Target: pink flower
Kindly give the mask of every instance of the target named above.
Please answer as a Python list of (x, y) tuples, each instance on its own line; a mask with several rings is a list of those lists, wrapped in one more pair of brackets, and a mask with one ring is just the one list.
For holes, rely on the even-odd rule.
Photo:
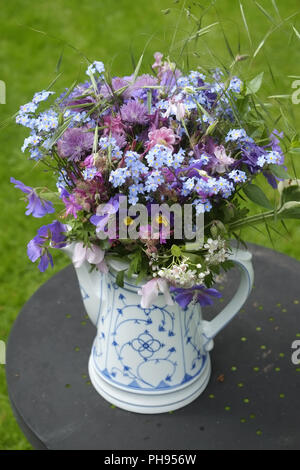
[(175, 99), (177, 98), (173, 98), (169, 100), (169, 104), (167, 109), (163, 116), (164, 117), (168, 117), (171, 115), (175, 115), (177, 120), (180, 121), (184, 118), (186, 111), (186, 110), (185, 106), (182, 101)]
[(142, 296), (141, 303), (141, 308), (147, 308), (151, 307), (156, 299), (160, 293), (164, 295), (164, 298), (168, 306), (169, 305), (173, 305), (174, 303), (172, 298), (170, 294), (168, 283), (165, 279), (158, 278), (154, 278), (147, 282), (137, 293)]
[(219, 173), (223, 173), (227, 170), (227, 166), (229, 166), (234, 163), (235, 160), (227, 156), (225, 148), (221, 145), (222, 146), (216, 146), (214, 150), (214, 154), (217, 160), (214, 165), (213, 170)]
[(86, 157), (84, 161), (82, 162), (82, 166), (86, 167), (87, 168), (91, 168), (95, 166), (94, 163), (94, 156), (92, 153), (90, 156)]
[(111, 135), (116, 141), (117, 145), (121, 148), (123, 148), (126, 144), (126, 137), (124, 131), (124, 126), (122, 122), (121, 116), (119, 114), (114, 117), (110, 116), (105, 116), (104, 119), (104, 126), (106, 126), (104, 130), (103, 131), (103, 136), (107, 136)]
[(122, 122), (121, 116), (119, 114), (114, 117), (113, 117), (109, 115), (104, 117), (104, 126), (106, 126), (103, 132), (103, 136), (108, 135), (111, 133), (117, 133), (119, 134), (124, 133), (124, 126)]
[(154, 55), (155, 62), (154, 63), (152, 66), (153, 69), (158, 68), (158, 69), (162, 67), (162, 62), (163, 54), (159, 52), (156, 52)]
[(174, 150), (173, 145), (176, 141), (176, 137), (172, 129), (171, 129), (164, 127), (159, 128), (161, 129), (157, 129), (149, 132), (148, 136), (149, 140), (149, 149), (153, 147), (158, 144), (163, 145), (170, 148), (172, 151)]
[(77, 203), (74, 195), (70, 195), (68, 198), (64, 196), (62, 198), (66, 208), (66, 211), (65, 216), (72, 215), (73, 215), (74, 218), (77, 218), (77, 211), (82, 210), (82, 206)]
[(75, 268), (79, 268), (86, 260), (91, 264), (95, 264), (99, 271), (106, 273), (108, 272), (108, 268), (104, 260), (105, 252), (95, 245), (88, 247), (84, 246), (82, 242), (78, 242), (80, 243), (76, 243), (72, 260)]
[(151, 225), (141, 225), (139, 229), (139, 236), (141, 240), (145, 241), (150, 239), (151, 231)]
[(140, 225), (139, 233), (139, 237), (142, 241), (152, 245), (154, 245), (158, 243), (158, 239), (161, 244), (165, 244), (166, 240), (170, 239), (170, 231), (169, 227), (166, 227), (161, 224), (154, 221), (153, 225), (141, 226)]

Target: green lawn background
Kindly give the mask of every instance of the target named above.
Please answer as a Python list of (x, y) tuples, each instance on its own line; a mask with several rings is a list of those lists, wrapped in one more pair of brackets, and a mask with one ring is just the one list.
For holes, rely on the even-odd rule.
[[(44, 1), (30, 0), (11, 0), (1, 3), (0, 30), (0, 80), (5, 81), (7, 88), (7, 105), (0, 105), (0, 122), (15, 113), (19, 106), (31, 100), (34, 93), (45, 88), (57, 74), (56, 67), (63, 50), (63, 56), (60, 68), (61, 76), (56, 86), (57, 91), (69, 85), (80, 75), (84, 80), (85, 56), (92, 60), (103, 60), (114, 75), (132, 73), (131, 54), (137, 60), (148, 40), (150, 41), (145, 53), (145, 59), (142, 71), (147, 73), (152, 62), (152, 54), (157, 50), (167, 52), (175, 30), (182, 1), (166, 0), (152, 0), (148, 2), (140, 0), (59, 0)], [(6, 340), (15, 319), (22, 306), (42, 283), (69, 262), (62, 254), (55, 255), (55, 269), (42, 275), (26, 257), (26, 244), (35, 234), (37, 227), (47, 222), (24, 216), (24, 203), (18, 199), (20, 195), (8, 182), (11, 175), (27, 184), (39, 186), (50, 182), (51, 178), (26, 160), (20, 149), (27, 130), (13, 124), (0, 131), (1, 228), (0, 237), (1, 254), (0, 269), (0, 339)], [(290, 94), (292, 80), (288, 75), (300, 75), (300, 41), (292, 30), (292, 23), (300, 31), (300, 22), (298, 15), (272, 34), (255, 60), (245, 65), (244, 73), (252, 78), (261, 71), (265, 71), (263, 90), (266, 94)], [(31, 448), (16, 424), (10, 408), (5, 381), (5, 367), (0, 365), (0, 449), (27, 449)], [(215, 4), (234, 53), (238, 52), (239, 31), (242, 53), (249, 53), (251, 49), (242, 21), (238, 0), (216, 0)], [(244, 1), (244, 8), (255, 49), (274, 22), (280, 21), (271, 0), (261, 0), (260, 4), (271, 13), (273, 20), (269, 18), (250, 0)], [(194, 50), (198, 52), (199, 59), (189, 50), (190, 63), (193, 68), (202, 63), (206, 66), (212, 62), (206, 45), (229, 66), (231, 62), (220, 28), (216, 27), (211, 34), (200, 40)], [(300, 259), (300, 225), (291, 221), (288, 225), (290, 232), (290, 239), (274, 237), (275, 249)], [(279, 0), (277, 3), (282, 17), (286, 17), (300, 9), (299, 0)], [(248, 229), (245, 235), (247, 240), (273, 247), (267, 236)], [(184, 14), (174, 44), (176, 46), (189, 30), (191, 22)], [(204, 26), (218, 20), (213, 8), (204, 19)], [(296, 124), (300, 118), (300, 106), (292, 106)], [(272, 82), (267, 62), (271, 65), (276, 83)], [(295, 165), (300, 171), (300, 165), (295, 157)], [(210, 2), (203, 0), (200, 4), (207, 6)], [(167, 14), (161, 13), (168, 8), (172, 10)], [(199, 8), (195, 7), (193, 11), (199, 13)], [(186, 6), (195, 3), (191, 1)], [(179, 50), (173, 49), (174, 54)]]

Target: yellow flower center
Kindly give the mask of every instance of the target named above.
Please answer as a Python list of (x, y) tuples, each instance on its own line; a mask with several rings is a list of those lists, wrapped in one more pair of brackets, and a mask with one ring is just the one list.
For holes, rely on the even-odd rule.
[(128, 226), (132, 224), (133, 223), (133, 219), (131, 217), (127, 216), (123, 221), (126, 226)]
[(161, 215), (160, 215), (156, 217), (156, 223), (161, 224), (163, 224), (166, 228), (169, 225), (168, 220), (167, 218)]

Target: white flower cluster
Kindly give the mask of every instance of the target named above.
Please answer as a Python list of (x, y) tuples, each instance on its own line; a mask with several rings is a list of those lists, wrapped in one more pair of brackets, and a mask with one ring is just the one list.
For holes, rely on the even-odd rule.
[(226, 241), (218, 237), (217, 239), (213, 239), (209, 238), (204, 246), (204, 248), (208, 250), (208, 252), (206, 256), (205, 255), (205, 260), (208, 264), (212, 265), (216, 265), (226, 261), (228, 257), (229, 253), (228, 253), (226, 245)]
[[(181, 264), (173, 266), (169, 268), (163, 268), (158, 272), (158, 276), (165, 279), (171, 283), (171, 284), (179, 286), (183, 288), (190, 288), (198, 284), (202, 284), (204, 279), (209, 273), (207, 270), (203, 272), (198, 273), (196, 270), (189, 269), (189, 265), (183, 262)], [(201, 265), (197, 265), (197, 269), (201, 269)]]

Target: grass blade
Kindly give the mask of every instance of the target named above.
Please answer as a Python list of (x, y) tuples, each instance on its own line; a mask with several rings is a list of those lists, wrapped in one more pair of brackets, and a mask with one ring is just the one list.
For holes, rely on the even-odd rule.
[(275, 247), (272, 236), (271, 237), (271, 233), (268, 225), (266, 221), (265, 224), (265, 225), (268, 236), (274, 250), (275, 248)]
[(300, 38), (300, 34), (296, 28), (295, 27), (294, 25), (293, 28), (293, 29), (295, 33), (298, 38), (299, 40)]
[(274, 9), (277, 14), (278, 17), (281, 21), (281, 16), (277, 5), (276, 2), (276, 0), (272, 0), (272, 4)]
[(251, 46), (252, 48), (253, 42), (252, 44), (252, 39), (250, 33), (250, 32), (246, 18), (244, 11), (244, 9), (242, 4), (240, 1), (240, 8), (242, 17), (244, 24), (248, 37)]
[[(257, 56), (260, 50), (261, 50), (269, 36), (278, 29), (282, 26), (300, 13), (300, 11), (294, 13), (288, 17), (282, 20), (282, 22), (278, 24), (273, 28), (270, 29), (266, 34), (264, 38), (259, 45), (255, 52), (253, 56), (253, 59)], [(293, 27), (295, 32), (299, 38), (300, 40), (300, 33)]]
[(266, 55), (267, 54), (263, 54), (265, 55), (265, 59), (267, 63), (270, 75), (271, 75), (272, 81), (276, 87), (277, 81), (276, 83), (276, 79), (271, 66), (269, 61)]
[(259, 45), (255, 51), (253, 55), (253, 58), (255, 58), (263, 47), (266, 41), (272, 33), (274, 30), (274, 28), (273, 28), (269, 30), (266, 34), (262, 41), (261, 41)]
[(227, 49), (229, 53), (229, 54), (233, 60), (235, 60), (235, 56), (232, 50), (229, 42), (226, 35), (224, 30), (222, 26), (221, 25), (223, 35)]
[(59, 73), (60, 68), (62, 61), (64, 53), (64, 48), (63, 46), (62, 51), (58, 60), (55, 71), (57, 72), (55, 73)]
[(67, 118), (64, 123), (56, 132), (52, 137), (49, 142), (49, 148), (53, 146), (59, 139), (64, 133), (70, 125), (73, 118), (73, 116), (71, 116)]
[(253, 2), (256, 4), (256, 5), (265, 16), (267, 17), (269, 21), (275, 25), (276, 25), (276, 22), (275, 22), (273, 17), (256, 1)]
[(132, 81), (134, 84), (139, 73), (140, 68), (143, 60), (144, 55), (144, 51), (141, 55), (136, 67), (133, 75), (133, 79)]
[(46, 91), (51, 90), (52, 87), (61, 76), (62, 74), (62, 72), (58, 74), (50, 83), (47, 87), (46, 90), (48, 90)]
[(136, 67), (136, 63), (135, 58), (131, 47), (130, 50), (130, 55), (133, 69), (133, 71)]
[(280, 221), (286, 232), (290, 240), (291, 237), (291, 234), (286, 225), (285, 221), (283, 220)]

